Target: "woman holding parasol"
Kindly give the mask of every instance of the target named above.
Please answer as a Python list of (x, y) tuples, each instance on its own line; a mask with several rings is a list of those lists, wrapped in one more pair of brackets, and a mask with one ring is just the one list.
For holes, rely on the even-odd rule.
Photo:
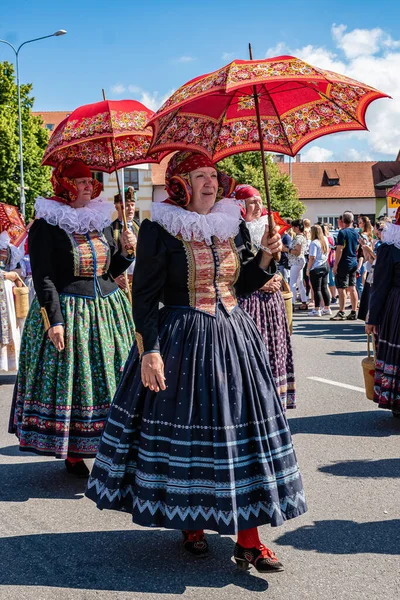
[(132, 342), (133, 326), (129, 303), (114, 281), (131, 263), (128, 253), (135, 240), (131, 232), (124, 232), (121, 237), (122, 253), (118, 250), (110, 230), (112, 207), (106, 198), (100, 195), (102, 185), (94, 179), (88, 166), (80, 160), (66, 159), (54, 171), (52, 177), (54, 195), (50, 198), (37, 198), (35, 206), (36, 218), (29, 231), (29, 252), (36, 295), (27, 318), (21, 346), (20, 367), (15, 388), (10, 430), (19, 438), (20, 450), (64, 459), (67, 471), (81, 477), (87, 477), (89, 472), (82, 459), (95, 456), (110, 404)]
[[(276, 273), (272, 279), (248, 297), (239, 299), (239, 305), (252, 317), (264, 340), (269, 354), (269, 361), (276, 385), (284, 410), (296, 408), (295, 382), (294, 373), (293, 355), (288, 322), (284, 301), (281, 293), (282, 279), (281, 273)], [(240, 207), (242, 216), (249, 231), (252, 246), (256, 251), (259, 249), (267, 220), (260, 192), (250, 185), (242, 184), (236, 187), (234, 196)]]
[(258, 289), (273, 277), (276, 268), (272, 255), (281, 249), (280, 235), (275, 231), (263, 234), (259, 252), (253, 256), (248, 232), (235, 201), (227, 198), (234, 187), (232, 180), (217, 171), (213, 162), (201, 153), (179, 152), (170, 159), (166, 175), (167, 201), (153, 205), (153, 222), (145, 220), (140, 228), (132, 292), (137, 343), (133, 347), (114, 401), (85, 494), (101, 508), (130, 512), (134, 522), (144, 526), (182, 530), (185, 550), (198, 557), (209, 553), (204, 528), (238, 537), (234, 552), (235, 561), (244, 569), (251, 564), (260, 572), (280, 571), (283, 567), (272, 551), (263, 545), (258, 535), (258, 526), (268, 523), (275, 527), (306, 512), (304, 494), (290, 433), (273, 380), (264, 343), (251, 318), (238, 307), (236, 294), (243, 296)]

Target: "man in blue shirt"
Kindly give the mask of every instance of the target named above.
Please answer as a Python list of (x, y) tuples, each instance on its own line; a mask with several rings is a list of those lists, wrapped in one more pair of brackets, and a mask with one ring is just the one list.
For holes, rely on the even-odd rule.
[[(333, 272), (335, 276), (335, 284), (338, 290), (339, 296), (339, 312), (330, 319), (336, 321), (347, 320), (356, 320), (357, 316), (356, 312), (357, 308), (358, 298), (356, 287), (357, 255), (359, 231), (353, 227), (354, 215), (349, 211), (345, 211), (342, 218), (343, 228), (338, 232), (335, 259), (335, 263), (333, 268)], [(346, 299), (348, 289), (351, 305), (351, 312), (347, 317), (344, 311)]]
[(278, 268), (282, 275), (285, 281), (288, 282), (289, 279), (290, 269), (288, 261), (288, 251), (290, 250), (292, 239), (288, 233), (284, 233), (282, 236), (282, 242), (283, 246), (281, 254), (281, 257)]

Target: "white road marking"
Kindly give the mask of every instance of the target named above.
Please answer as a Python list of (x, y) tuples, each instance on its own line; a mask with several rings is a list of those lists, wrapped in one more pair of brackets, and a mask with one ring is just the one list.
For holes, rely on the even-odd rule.
[(325, 383), (336, 386), (364, 393), (365, 395), (365, 389), (360, 387), (354, 386), (347, 384), (326, 379), (312, 376), (307, 378), (308, 379), (320, 382)]

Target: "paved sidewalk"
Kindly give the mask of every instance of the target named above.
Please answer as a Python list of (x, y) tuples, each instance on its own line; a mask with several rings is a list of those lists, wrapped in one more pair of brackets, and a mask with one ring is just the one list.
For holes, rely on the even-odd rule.
[[(400, 597), (399, 557), (400, 551), (400, 420), (395, 420), (388, 411), (379, 410), (356, 388), (363, 388), (361, 361), (366, 349), (362, 323), (354, 322), (332, 323), (327, 317), (312, 318), (303, 313), (296, 313), (293, 339), (295, 351), (298, 398), (298, 408), (288, 414), (309, 503), (309, 513), (276, 529), (262, 527), (262, 540), (274, 550), (285, 565), (285, 572), (265, 577), (252, 570), (249, 574), (238, 572), (231, 560), (233, 539), (210, 534), (211, 558), (201, 561), (188, 559), (181, 549), (179, 533), (173, 531), (147, 530), (131, 524), (130, 515), (98, 511), (92, 502), (83, 497), (84, 484), (66, 475), (61, 461), (19, 453), (15, 438), (7, 434), (13, 376), (0, 376), (0, 600), (7, 600), (133, 600), (180, 597), (203, 600), (257, 598), (262, 592), (270, 600), (393, 600)], [(335, 382), (352, 386), (348, 388), (335, 386)], [(326, 384), (309, 377), (330, 380)]]

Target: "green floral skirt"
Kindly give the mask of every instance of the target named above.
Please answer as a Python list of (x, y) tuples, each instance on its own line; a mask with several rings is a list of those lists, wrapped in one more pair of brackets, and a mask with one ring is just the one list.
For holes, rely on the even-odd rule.
[(26, 321), (22, 339), (18, 377), (14, 392), (13, 406), (10, 422), (10, 432), (16, 433), (22, 450), (59, 458), (74, 457), (95, 457), (107, 415), (133, 340), (134, 328), (130, 305), (124, 293), (118, 290), (108, 297), (91, 299), (60, 295), (61, 308), (65, 323), (65, 350), (58, 352), (45, 333), (38, 301), (34, 299)]

